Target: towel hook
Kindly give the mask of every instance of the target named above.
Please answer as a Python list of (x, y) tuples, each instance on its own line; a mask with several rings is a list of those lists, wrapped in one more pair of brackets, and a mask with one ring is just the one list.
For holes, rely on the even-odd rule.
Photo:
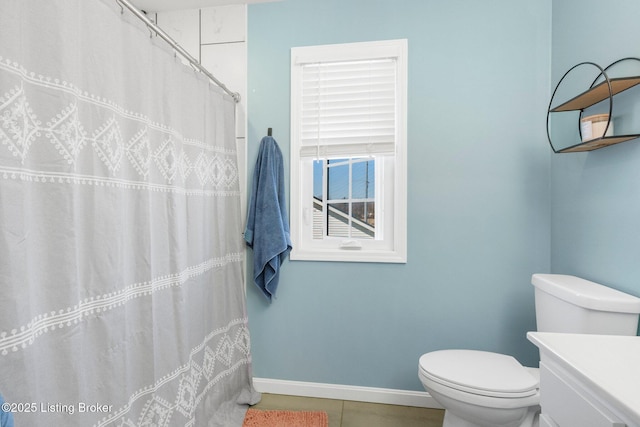
[(272, 129), (273, 128), (269, 127), (267, 132), (267, 136), (272, 136)]

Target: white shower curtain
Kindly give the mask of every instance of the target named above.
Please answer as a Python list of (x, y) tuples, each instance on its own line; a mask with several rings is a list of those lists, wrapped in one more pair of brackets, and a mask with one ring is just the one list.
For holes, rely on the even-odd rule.
[(182, 62), (163, 41), (153, 36), (134, 16), (111, 0), (0, 0), (0, 390), (19, 427), (62, 426), (241, 426), (247, 403), (258, 397), (251, 386), (249, 341), (242, 270), (243, 246), (234, 129), (234, 100)]

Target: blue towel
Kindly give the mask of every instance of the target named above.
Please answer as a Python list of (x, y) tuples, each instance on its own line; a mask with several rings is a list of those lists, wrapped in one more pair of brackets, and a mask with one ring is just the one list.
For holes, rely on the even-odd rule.
[[(11, 412), (7, 411), (4, 409), (0, 409), (0, 427), (14, 427), (14, 422), (13, 415)], [(4, 404), (5, 402), (4, 398), (0, 394), (0, 404)]]
[(244, 235), (245, 241), (254, 251), (253, 266), (253, 276), (256, 285), (270, 302), (275, 295), (278, 285), (280, 268), (292, 248), (290, 238), (290, 232), (285, 200), (283, 155), (274, 138), (267, 136), (262, 139), (254, 172), (252, 190), (248, 210), (247, 224)]

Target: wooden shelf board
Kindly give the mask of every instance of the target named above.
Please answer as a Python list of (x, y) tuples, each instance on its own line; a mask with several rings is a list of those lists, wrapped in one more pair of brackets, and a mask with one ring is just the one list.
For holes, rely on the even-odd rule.
[(558, 153), (568, 153), (590, 151), (616, 144), (631, 140), (640, 137), (640, 134), (635, 134), (631, 135), (622, 135), (609, 137), (599, 138), (595, 139), (572, 146), (558, 151)]
[[(584, 109), (608, 98), (609, 96), (609, 88), (605, 81), (560, 105), (552, 109), (551, 112), (559, 112), (572, 111)], [(618, 78), (610, 79), (613, 96), (636, 85), (640, 84), (640, 76), (636, 76), (634, 77)]]

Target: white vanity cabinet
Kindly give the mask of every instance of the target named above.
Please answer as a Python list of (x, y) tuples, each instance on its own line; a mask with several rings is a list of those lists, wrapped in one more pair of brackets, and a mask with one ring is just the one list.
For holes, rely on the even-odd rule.
[(526, 335), (540, 350), (540, 393), (542, 412), (540, 418), (540, 427), (640, 427), (640, 337), (530, 332)]

